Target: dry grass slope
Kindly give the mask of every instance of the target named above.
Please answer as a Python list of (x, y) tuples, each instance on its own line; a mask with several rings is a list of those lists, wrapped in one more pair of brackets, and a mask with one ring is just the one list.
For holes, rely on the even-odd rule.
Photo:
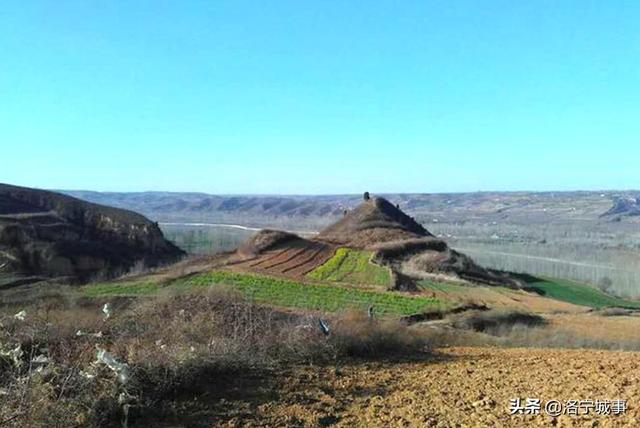
[[(395, 355), (423, 355), (427, 337), (394, 320), (372, 320), (357, 314), (344, 313), (323, 318), (332, 330), (329, 337), (321, 332), (316, 316), (287, 313), (251, 303), (232, 292), (208, 288), (198, 292), (165, 294), (139, 300), (110, 298), (111, 316), (105, 319), (100, 309), (105, 300), (65, 299), (46, 301), (25, 308), (24, 320), (14, 317), (12, 308), (5, 307), (0, 315), (3, 327), (0, 331), (0, 425), (11, 427), (88, 426), (117, 427), (126, 418), (129, 426), (162, 426), (190, 421), (214, 426), (229, 416), (216, 412), (207, 414), (221, 398), (232, 399), (240, 389), (244, 400), (264, 389), (274, 388), (274, 371), (301, 364), (332, 364), (356, 358), (385, 358)], [(107, 365), (96, 362), (96, 349), (106, 350), (115, 360), (113, 372)], [(207, 396), (211, 403), (198, 400)], [(125, 375), (117, 377), (114, 371)]]

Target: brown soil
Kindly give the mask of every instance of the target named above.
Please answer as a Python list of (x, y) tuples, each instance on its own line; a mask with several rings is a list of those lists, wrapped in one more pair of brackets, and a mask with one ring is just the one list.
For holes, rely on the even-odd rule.
[(240, 256), (249, 257), (255, 256), (275, 247), (292, 241), (296, 241), (300, 239), (298, 236), (291, 233), (277, 230), (263, 229), (251, 237), (239, 247), (237, 252)]
[(586, 313), (589, 309), (585, 307), (544, 297), (531, 293), (519, 290), (513, 290), (500, 287), (482, 286), (456, 286), (443, 288), (447, 291), (430, 289), (427, 293), (431, 295), (448, 301), (460, 303), (472, 302), (485, 305), (493, 309), (518, 310), (527, 311), (544, 314), (555, 313)]
[[(244, 399), (218, 400), (199, 413), (200, 421), (212, 421), (214, 426), (266, 427), (275, 426), (315, 427), (320, 426), (351, 427), (518, 427), (541, 426), (576, 427), (640, 427), (640, 375), (640, 353), (587, 350), (512, 349), (484, 348), (447, 348), (432, 357), (410, 362), (355, 363), (340, 367), (337, 373), (333, 367), (298, 367), (279, 374), (273, 386)], [(624, 414), (616, 416), (595, 415), (561, 416), (555, 419), (543, 414), (511, 416), (508, 409), (509, 400), (516, 397), (549, 400), (626, 399), (629, 410)]]
[(564, 331), (575, 337), (586, 337), (592, 340), (610, 341), (628, 344), (635, 344), (634, 348), (640, 349), (640, 317), (637, 313), (632, 315), (624, 316), (600, 316), (596, 313), (588, 312), (573, 314), (564, 313), (551, 315), (547, 317), (551, 323), (550, 328), (553, 328)]
[(318, 235), (318, 239), (336, 244), (362, 248), (382, 242), (420, 238), (432, 235), (411, 217), (407, 215), (384, 198), (374, 198), (365, 201), (355, 209), (347, 213), (342, 219), (325, 229)]
[(334, 254), (336, 248), (331, 245), (316, 241), (312, 241), (296, 237), (293, 239), (288, 239), (284, 242), (275, 245), (271, 245), (269, 250), (260, 253), (252, 257), (241, 259), (237, 262), (233, 264), (233, 268), (240, 270), (269, 274), (285, 275), (292, 277), (301, 277), (325, 262)]

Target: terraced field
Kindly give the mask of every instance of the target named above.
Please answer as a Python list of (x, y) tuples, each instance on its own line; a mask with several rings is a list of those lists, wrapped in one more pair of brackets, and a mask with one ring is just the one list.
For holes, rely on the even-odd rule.
[(323, 264), (307, 274), (307, 277), (315, 280), (374, 285), (384, 287), (388, 287), (391, 281), (390, 271), (387, 268), (377, 265), (371, 262), (372, 251), (357, 250), (343, 247), (336, 250), (335, 255)]
[(164, 289), (184, 289), (207, 286), (228, 286), (254, 301), (279, 306), (333, 312), (352, 308), (365, 310), (372, 306), (377, 314), (402, 315), (410, 315), (445, 306), (446, 301), (428, 296), (412, 296), (394, 292), (367, 290), (344, 286), (311, 284), (257, 274), (242, 273), (218, 270), (199, 274), (175, 280), (167, 284), (149, 281), (142, 281), (118, 283), (93, 284), (83, 288), (82, 293), (87, 296), (140, 295), (156, 293)]
[[(362, 282), (382, 284), (382, 272), (374, 270), (379, 266), (371, 265), (362, 253), (339, 250), (334, 258), (310, 273), (307, 277), (313, 282), (269, 276), (264, 274), (217, 270), (166, 281), (153, 278), (120, 282), (93, 284), (82, 288), (82, 294), (90, 296), (126, 295), (139, 295), (152, 294), (165, 289), (180, 289), (205, 286), (228, 286), (253, 300), (278, 306), (327, 311), (332, 312), (349, 308), (367, 308), (374, 305), (377, 312), (383, 314), (410, 315), (429, 309), (452, 306), (471, 301), (485, 304), (492, 308), (516, 308), (527, 311), (550, 314), (555, 312), (581, 313), (586, 311), (585, 307), (601, 308), (607, 306), (639, 307), (640, 303), (611, 296), (589, 286), (558, 280), (542, 280), (528, 285), (539, 287), (544, 291), (545, 297), (534, 293), (497, 287), (468, 286), (424, 280), (420, 283), (423, 293), (415, 296), (394, 292), (363, 288), (332, 282), (342, 280), (356, 284), (353, 278), (359, 273)], [(365, 261), (367, 268), (361, 268)]]
[(293, 277), (299, 277), (303, 276), (325, 262), (333, 256), (335, 248), (330, 245), (316, 241), (312, 241), (300, 239), (267, 251), (255, 258), (244, 261), (235, 265), (239, 270), (246, 270), (260, 273), (286, 275)]

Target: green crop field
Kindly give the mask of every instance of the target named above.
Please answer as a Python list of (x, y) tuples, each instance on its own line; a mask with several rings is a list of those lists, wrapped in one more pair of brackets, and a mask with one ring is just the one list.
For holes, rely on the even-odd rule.
[(388, 269), (369, 262), (373, 252), (346, 248), (339, 248), (333, 257), (323, 264), (307, 274), (307, 277), (314, 280), (340, 282), (356, 284), (367, 284), (387, 287), (390, 283), (391, 279), (390, 273)]
[(332, 312), (350, 308), (367, 308), (372, 305), (378, 314), (409, 315), (418, 313), (443, 306), (445, 302), (439, 299), (423, 296), (409, 296), (397, 292), (377, 291), (334, 285), (309, 284), (262, 275), (221, 271), (213, 271), (179, 279), (164, 285), (150, 282), (143, 282), (95, 284), (83, 287), (82, 291), (85, 295), (94, 296), (119, 295), (141, 295), (153, 293), (163, 288), (186, 289), (205, 286), (227, 285), (241, 293), (250, 300), (285, 307), (292, 307)]
[[(239, 292), (249, 299), (254, 301), (278, 306), (320, 310), (332, 312), (349, 308), (366, 308), (373, 305), (378, 313), (401, 315), (409, 315), (448, 305), (444, 300), (425, 296), (411, 296), (395, 292), (368, 290), (336, 284), (312, 284), (262, 275), (224, 271), (213, 271), (162, 283), (151, 281), (138, 281), (91, 284), (80, 289), (85, 296), (140, 295), (152, 294), (163, 289), (189, 289), (194, 287), (226, 285)], [(614, 306), (632, 308), (640, 308), (640, 301), (629, 300), (609, 295), (591, 286), (566, 280), (530, 278), (527, 282), (527, 288), (537, 292), (546, 297), (571, 303), (596, 308)], [(465, 293), (466, 286), (423, 280), (418, 284), (424, 289), (431, 289), (456, 294)]]
[(87, 296), (94, 297), (112, 295), (138, 295), (151, 294), (157, 291), (163, 287), (160, 283), (151, 281), (132, 281), (130, 282), (98, 283), (92, 284), (85, 286), (80, 289), (81, 293)]
[(594, 287), (566, 280), (554, 279), (534, 279), (527, 283), (527, 288), (534, 289), (544, 296), (555, 299), (564, 301), (575, 304), (596, 308), (615, 306), (633, 308), (640, 308), (640, 301), (629, 300), (609, 295)]

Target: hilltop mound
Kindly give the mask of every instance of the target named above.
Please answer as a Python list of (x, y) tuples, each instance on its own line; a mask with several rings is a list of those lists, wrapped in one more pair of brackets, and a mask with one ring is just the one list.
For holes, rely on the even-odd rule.
[(363, 203), (352, 211), (346, 213), (342, 219), (327, 228), (314, 238), (309, 240), (283, 231), (264, 230), (256, 234), (239, 247), (234, 256), (234, 262), (237, 268), (267, 273), (285, 274), (289, 276), (299, 276), (307, 274), (330, 259), (339, 247), (348, 247), (371, 252), (371, 262), (390, 268), (393, 279), (392, 289), (415, 289), (415, 280), (440, 276), (467, 281), (518, 287), (517, 283), (510, 278), (496, 274), (479, 266), (468, 257), (451, 249), (446, 242), (436, 238), (412, 218), (384, 198), (369, 198), (367, 194)]
[(400, 288), (407, 288), (407, 278), (419, 279), (439, 275), (451, 276), (468, 281), (517, 287), (517, 283), (509, 278), (496, 274), (481, 267), (468, 257), (451, 249), (446, 242), (436, 238), (412, 218), (401, 211), (399, 207), (380, 197), (372, 198), (366, 193), (363, 202), (337, 222), (321, 232), (315, 239), (333, 244), (375, 251), (373, 260), (379, 264), (389, 267), (398, 279), (396, 286)]
[(7, 277), (65, 277), (72, 280), (83, 281), (98, 277), (110, 277), (127, 272), (136, 265), (150, 267), (177, 260), (185, 253), (165, 239), (157, 225), (141, 215), (130, 211), (85, 202), (75, 198), (53, 192), (4, 184), (0, 184), (0, 275)]
[(366, 200), (360, 205), (346, 214), (342, 219), (325, 229), (318, 235), (317, 239), (334, 244), (365, 248), (379, 243), (393, 241), (421, 238), (433, 236), (425, 228), (403, 212), (399, 208), (383, 198), (377, 197)]

